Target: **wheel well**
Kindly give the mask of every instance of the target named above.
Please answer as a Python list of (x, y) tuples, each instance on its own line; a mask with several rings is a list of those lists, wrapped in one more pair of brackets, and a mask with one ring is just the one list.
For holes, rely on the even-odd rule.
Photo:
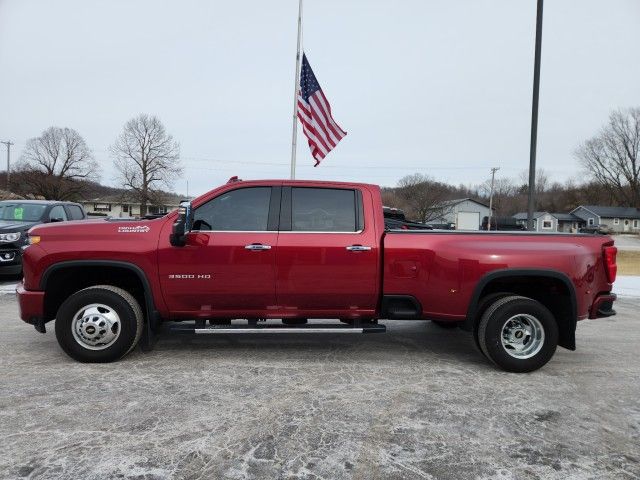
[(45, 291), (44, 306), (45, 320), (50, 320), (56, 317), (57, 311), (64, 301), (75, 292), (94, 285), (110, 285), (122, 288), (132, 294), (139, 303), (146, 318), (145, 287), (142, 280), (135, 271), (121, 266), (110, 266), (102, 265), (96, 266), (85, 265), (81, 266), (71, 266), (59, 268), (51, 272), (46, 279), (46, 284), (42, 287)]
[(509, 293), (534, 299), (544, 305), (555, 317), (559, 330), (559, 345), (571, 350), (575, 350), (575, 336), (576, 316), (575, 295), (571, 286), (561, 278), (543, 275), (523, 275), (519, 276), (509, 276), (499, 277), (489, 281), (482, 288), (477, 298), (478, 300), (475, 306), (475, 312), (470, 319), (473, 323), (474, 329), (481, 313), (476, 307), (481, 304), (483, 298), (496, 293)]

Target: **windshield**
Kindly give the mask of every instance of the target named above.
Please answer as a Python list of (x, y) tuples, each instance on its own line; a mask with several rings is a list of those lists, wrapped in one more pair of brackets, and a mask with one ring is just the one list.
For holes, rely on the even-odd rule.
[(40, 220), (47, 206), (42, 204), (20, 203), (4, 203), (0, 205), (0, 220), (8, 221), (29, 222), (34, 222)]

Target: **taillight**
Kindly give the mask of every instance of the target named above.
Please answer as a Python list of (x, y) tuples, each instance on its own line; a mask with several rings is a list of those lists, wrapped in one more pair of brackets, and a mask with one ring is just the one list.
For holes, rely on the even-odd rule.
[(604, 262), (605, 270), (609, 283), (613, 283), (615, 281), (617, 273), (617, 266), (616, 262), (617, 248), (613, 246), (604, 246), (603, 249), (603, 258)]

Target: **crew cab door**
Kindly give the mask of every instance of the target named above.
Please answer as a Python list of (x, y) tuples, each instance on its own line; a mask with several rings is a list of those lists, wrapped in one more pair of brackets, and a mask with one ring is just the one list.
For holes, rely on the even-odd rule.
[(160, 282), (168, 309), (179, 316), (188, 314), (203, 317), (238, 316), (245, 318), (253, 316), (263, 316), (265, 310), (272, 309), (275, 304), (275, 255), (278, 235), (277, 222), (280, 200), (280, 187), (257, 186), (238, 188), (226, 191), (194, 209), (192, 230), (187, 234), (186, 245), (182, 247), (161, 246), (159, 250), (159, 264)]
[(373, 222), (366, 219), (362, 193), (359, 189), (283, 186), (279, 236), (276, 256), (277, 278), (277, 301), (280, 308), (292, 316), (309, 316), (350, 317), (369, 316), (374, 314), (378, 298), (378, 264), (380, 252)]

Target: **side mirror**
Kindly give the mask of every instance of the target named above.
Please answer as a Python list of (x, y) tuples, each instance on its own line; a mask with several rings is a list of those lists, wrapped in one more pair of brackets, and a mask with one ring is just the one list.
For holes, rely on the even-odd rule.
[(191, 203), (188, 201), (182, 201), (178, 209), (178, 215), (175, 222), (174, 222), (170, 236), (170, 244), (173, 246), (178, 246), (183, 247), (186, 243), (186, 234), (190, 231), (192, 223), (192, 212)]
[(64, 220), (63, 218), (59, 217), (53, 217), (55, 218), (50, 218), (50, 222), (52, 223), (57, 222), (63, 222)]

